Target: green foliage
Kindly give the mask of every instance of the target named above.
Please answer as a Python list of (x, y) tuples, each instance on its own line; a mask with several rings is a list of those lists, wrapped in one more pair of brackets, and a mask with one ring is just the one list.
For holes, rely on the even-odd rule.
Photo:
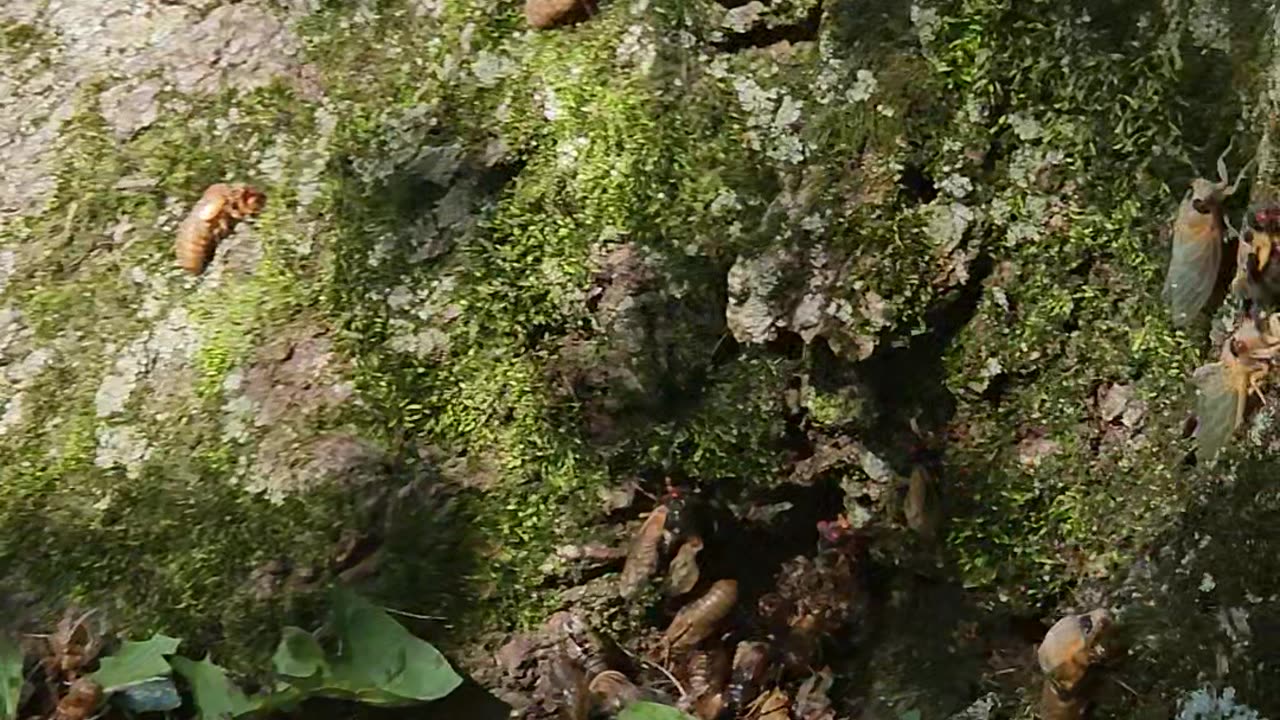
[(223, 668), (213, 663), (208, 657), (198, 662), (182, 657), (174, 657), (171, 662), (174, 670), (184, 677), (191, 689), (199, 720), (224, 720), (248, 713), (260, 706), (260, 702), (251, 700), (232, 682)]
[(12, 720), (17, 717), (24, 676), (23, 656), (17, 641), (6, 632), (0, 632), (0, 720)]
[(91, 675), (92, 679), (103, 687), (104, 691), (108, 693), (117, 691), (124, 687), (167, 675), (171, 672), (171, 666), (164, 656), (173, 654), (180, 644), (180, 640), (157, 633), (147, 641), (125, 641), (117, 652), (101, 660), (99, 669)]
[(333, 596), (333, 613), (329, 626), (335, 637), (337, 652), (327, 653), (313, 636), (298, 628), (286, 628), (274, 659), (276, 670), (304, 694), (357, 700), (376, 705), (401, 705), (438, 699), (450, 693), (461, 683), (461, 679), (437, 649), (410, 634), (384, 611), (349, 591), (339, 588)]
[(674, 707), (662, 704), (641, 701), (633, 703), (622, 710), (618, 716), (619, 720), (692, 720), (692, 716), (686, 714)]
[[(285, 627), (274, 661), (276, 671), (284, 680), (271, 690), (249, 698), (231, 679), (226, 670), (208, 657), (198, 661), (174, 655), (182, 641), (158, 633), (146, 641), (124, 641), (116, 652), (100, 659), (98, 670), (88, 676), (131, 712), (156, 712), (174, 710), (182, 704), (170, 674), (175, 671), (187, 682), (199, 720), (219, 720), (287, 708), (313, 696), (335, 697), (380, 705), (404, 705), (443, 698), (459, 686), (462, 680), (436, 648), (412, 635), (384, 611), (348, 589), (339, 587), (331, 595), (333, 606), (328, 628), (335, 635), (336, 651), (328, 654), (313, 635), (297, 627)], [(0, 638), (0, 720), (15, 718), (24, 681), (22, 652), (6, 635)]]

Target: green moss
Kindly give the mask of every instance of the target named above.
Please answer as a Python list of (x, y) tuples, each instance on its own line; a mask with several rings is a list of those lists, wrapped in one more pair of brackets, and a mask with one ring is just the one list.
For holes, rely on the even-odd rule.
[(664, 431), (671, 436), (654, 443), (655, 461), (677, 462), (691, 477), (709, 481), (737, 481), (745, 487), (768, 486), (782, 480), (785, 463), (783, 440), (787, 427), (784, 393), (789, 379), (787, 372), (794, 364), (772, 358), (755, 356), (743, 358), (715, 371), (709, 379), (709, 388), (694, 413)]
[[(301, 232), (289, 182), (299, 169), (286, 167), (279, 187), (256, 178), (250, 158), (278, 142), (311, 143), (311, 114), (280, 86), (249, 94), (204, 98), (195, 113), (168, 117), (127, 142), (118, 144), (91, 105), (86, 103), (63, 129), (56, 158), (57, 188), (45, 213), (5, 228), (0, 242), (18, 251), (18, 269), (6, 292), (36, 333), (36, 343), (51, 343), (60, 351), (26, 391), (24, 432), (9, 434), (0, 445), (0, 560), (19, 583), (39, 591), (52, 608), (72, 601), (100, 605), (127, 635), (164, 630), (244, 671), (261, 671), (285, 613), (297, 620), (301, 605), (246, 601), (250, 571), (283, 551), (296, 566), (326, 567), (339, 528), (354, 517), (354, 497), (322, 492), (274, 505), (233, 483), (239, 460), (254, 448), (229, 449), (222, 443), (219, 407), (172, 396), (147, 398), (150, 417), (128, 412), (107, 422), (94, 416), (94, 394), (117, 353), (150, 324), (138, 315), (148, 295), (162, 308), (188, 304), (203, 345), (196, 363), (205, 399), (214, 399), (227, 370), (244, 359), (259, 339), (287, 323), (320, 292), (284, 268), (305, 266), (292, 255), (292, 239)], [(208, 183), (226, 179), (247, 179), (265, 187), (271, 204), (252, 230), (266, 257), (251, 277), (227, 272), (218, 288), (205, 292), (173, 266), (171, 233), (178, 218), (164, 201), (178, 197), (183, 213)], [(150, 448), (135, 477), (96, 465), (100, 432), (107, 426), (128, 428)], [(126, 245), (103, 242), (126, 219)], [(119, 188), (120, 179), (141, 176), (153, 181)], [(153, 281), (139, 285), (129, 278), (136, 269)], [(215, 121), (230, 115), (237, 119), (220, 127)]]
[[(961, 400), (956, 426), (967, 440), (951, 449), (951, 462), (960, 471), (960, 503), (950, 540), (966, 579), (977, 585), (999, 588), (1014, 604), (1034, 606), (1058, 596), (1079, 581), (1123, 567), (1165, 527), (1188, 499), (1186, 479), (1177, 463), (1189, 448), (1174, 440), (1191, 398), (1186, 380), (1201, 356), (1201, 340), (1173, 332), (1158, 296), (1165, 258), (1155, 242), (1180, 189), (1159, 183), (1194, 138), (1184, 140), (1178, 72), (1169, 59), (1168, 28), (1159, 21), (1115, 55), (1099, 52), (1111, 42), (1101, 24), (1082, 25), (1064, 17), (1047, 25), (999, 5), (965, 4), (966, 12), (949, 22), (939, 61), (956, 89), (1036, 117), (1037, 133), (1021, 132), (1012, 119), (992, 123), (1010, 176), (996, 176), (996, 195), (1009, 198), (997, 211), (985, 249), (997, 260), (974, 317), (948, 352), (949, 385)], [(1089, 405), (1098, 386), (1110, 382), (1133, 383), (1148, 405), (1141, 439), (1117, 451), (1097, 448), (1105, 427)], [(1018, 446), (1032, 431), (1059, 446), (1058, 452), (1033, 470), (1020, 463)], [(1019, 156), (1042, 161), (1054, 152), (1060, 169), (1037, 181), (1020, 180)], [(1123, 85), (1128, 99), (1109, 113), (1100, 104)], [(1165, 154), (1150, 154), (1157, 137)]]
[(40, 28), (30, 24), (6, 19), (0, 22), (0, 55), (13, 60), (26, 60), (39, 57), (52, 48), (56, 47), (56, 38)]

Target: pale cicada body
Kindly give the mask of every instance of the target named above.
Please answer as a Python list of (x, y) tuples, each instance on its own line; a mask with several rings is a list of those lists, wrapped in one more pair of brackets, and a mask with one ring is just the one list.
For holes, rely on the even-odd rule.
[(230, 234), (237, 222), (260, 212), (265, 203), (265, 195), (254, 188), (244, 185), (231, 185), (218, 183), (208, 187), (198, 202), (179, 227), (175, 244), (175, 252), (179, 265), (189, 273), (198, 275), (204, 271), (211, 260), (219, 242)]

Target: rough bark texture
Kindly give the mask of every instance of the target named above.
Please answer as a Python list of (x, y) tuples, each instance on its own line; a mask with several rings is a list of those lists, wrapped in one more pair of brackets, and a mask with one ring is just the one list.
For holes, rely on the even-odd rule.
[[(993, 690), (1006, 710), (1035, 695), (1036, 678), (996, 673), (995, 618), (1043, 619), (1107, 602), (1134, 638), (1121, 676), (1137, 695), (1109, 686), (1100, 702), (1115, 717), (1168, 717), (1182, 694), (1208, 681), (1267, 713), (1280, 713), (1272, 627), (1280, 620), (1274, 406), (1262, 410), (1216, 465), (1186, 463), (1191, 370), (1210, 356), (1232, 303), (1194, 329), (1176, 332), (1160, 299), (1171, 212), (1232, 138), (1231, 171), (1258, 156), (1257, 199), (1279, 186), (1280, 68), (1272, 47), (1280, 17), (1262, 0), (1016, 1), (783, 0), (727, 8), (708, 1), (615, 0), (578, 25), (532, 32), (519, 3), (477, 0), (334, 3), (198, 2), (11, 0), (0, 5), (0, 97), (0, 173), (0, 586), (36, 620), (72, 600), (102, 607), (133, 633), (163, 628), (247, 673), (261, 668), (280, 624), (309, 618), (315, 589), (342, 570), (344, 536), (374, 536), (391, 551), (366, 590), (403, 609), (451, 617), (453, 633), (435, 636), (484, 674), (495, 634), (540, 621), (569, 595), (557, 546), (617, 538), (617, 514), (639, 516), (616, 492), (631, 481), (657, 492), (664, 474), (690, 478), (734, 508), (794, 501), (771, 525), (785, 548), (810, 543), (818, 499), (834, 493), (854, 522), (884, 529), (876, 562), (893, 569), (882, 595), (879, 635), (844, 662), (855, 693), (942, 718)], [(251, 182), (267, 192), (267, 209), (223, 242), (206, 274), (189, 278), (172, 259), (172, 232), (212, 182)], [(922, 549), (895, 508), (919, 429), (939, 450), (945, 523), (937, 546)]]

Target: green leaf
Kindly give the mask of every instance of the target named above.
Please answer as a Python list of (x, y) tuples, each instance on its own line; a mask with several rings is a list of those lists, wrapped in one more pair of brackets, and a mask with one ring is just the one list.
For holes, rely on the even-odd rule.
[(338, 655), (329, 655), (312, 634), (295, 627), (286, 627), (273, 660), (276, 669), (299, 693), (359, 701), (376, 705), (404, 705), (443, 698), (461, 684), (461, 678), (438, 650), (410, 633), (382, 609), (344, 588), (337, 588), (334, 593), (331, 626), (337, 636)]
[(920, 710), (916, 709), (914, 709), (904, 712), (899, 715), (899, 720), (921, 720), (922, 715)]
[(11, 720), (17, 717), (24, 679), (23, 666), (23, 654), (16, 641), (7, 634), (0, 634), (0, 720)]
[(158, 633), (150, 639), (140, 642), (126, 641), (114, 655), (101, 659), (99, 670), (89, 676), (103, 688), (104, 692), (111, 693), (123, 687), (170, 674), (171, 668), (163, 656), (175, 652), (181, 641)]
[(619, 713), (618, 720), (697, 720), (672, 706), (649, 702), (639, 701), (628, 706)]
[(185, 678), (191, 687), (198, 716), (202, 720), (226, 720), (255, 710), (258, 704), (250, 700), (230, 679), (224, 669), (206, 658), (198, 662), (182, 657), (174, 657), (171, 661), (173, 668)]
[(298, 627), (286, 626), (280, 643), (273, 657), (273, 664), (277, 672), (281, 675), (298, 678), (308, 678), (323, 670), (328, 675), (328, 663), (323, 649), (313, 635)]
[(427, 701), (444, 697), (461, 685), (461, 678), (436, 648), (414, 636), (382, 609), (344, 588), (338, 588), (334, 596), (334, 626), (340, 640), (341, 654), (331, 660), (333, 678), (342, 686), (358, 695), (361, 700), (375, 704), (396, 703), (408, 700)]

